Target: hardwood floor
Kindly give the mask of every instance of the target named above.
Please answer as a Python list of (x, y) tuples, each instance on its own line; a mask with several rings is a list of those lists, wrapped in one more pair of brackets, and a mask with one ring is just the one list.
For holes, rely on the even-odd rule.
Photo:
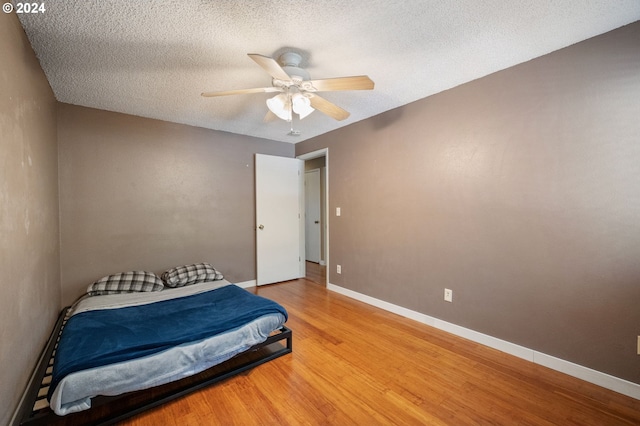
[(320, 284), (325, 285), (326, 281), (326, 267), (317, 263), (306, 261), (306, 278), (312, 281)]
[(293, 330), (293, 353), (260, 366), (244, 374), (161, 407), (123, 423), (129, 425), (377, 425), (640, 425), (640, 401), (633, 399), (483, 346), (326, 290), (323, 286), (307, 278), (253, 289), (255, 293), (280, 302), (289, 312), (288, 327)]

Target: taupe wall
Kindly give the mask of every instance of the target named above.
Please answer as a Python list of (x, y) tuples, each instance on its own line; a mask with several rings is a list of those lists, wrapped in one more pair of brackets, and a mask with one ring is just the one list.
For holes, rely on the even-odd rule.
[(49, 334), (59, 310), (60, 293), (56, 125), (56, 105), (54, 96), (15, 14), (1, 13), (0, 18), (0, 292), (0, 425), (8, 424), (38, 356)]
[[(329, 147), (331, 283), (640, 384), (640, 356), (636, 354), (636, 340), (640, 329), (640, 22), (601, 36), (297, 145), (296, 155)], [(453, 303), (443, 302), (443, 288), (453, 289)], [(335, 264), (342, 264), (342, 275), (335, 274)], [(420, 78), (438, 78), (425, 72)], [(341, 206), (341, 218), (332, 213)]]
[(229, 280), (239, 282), (255, 279), (254, 152), (293, 157), (293, 145), (70, 105), (60, 103), (58, 127), (60, 174), (61, 258), (63, 303), (70, 303), (82, 293), (91, 282), (107, 274), (137, 269), (149, 270), (160, 273), (167, 268), (187, 263), (207, 261), (222, 271)]

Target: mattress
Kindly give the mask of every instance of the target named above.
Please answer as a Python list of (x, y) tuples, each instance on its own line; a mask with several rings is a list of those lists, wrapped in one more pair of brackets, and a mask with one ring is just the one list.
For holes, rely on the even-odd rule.
[[(283, 326), (286, 320), (286, 311), (282, 310), (267, 313), (238, 325), (192, 341), (188, 341), (141, 356), (71, 372), (58, 380), (50, 395), (49, 404), (52, 410), (58, 415), (65, 415), (91, 408), (91, 399), (99, 395), (112, 396), (161, 385), (196, 374), (227, 360), (266, 340), (271, 333)], [(70, 320), (77, 315), (78, 320), (88, 313), (96, 312), (102, 314), (109, 310), (135, 309), (139, 307), (149, 309), (159, 309), (169, 303), (213, 295), (220, 289), (219, 294), (233, 289), (224, 287), (233, 285), (223, 280), (155, 292), (107, 295), (84, 298), (71, 308)], [(174, 312), (167, 321), (175, 321), (180, 316)], [(245, 295), (262, 299), (236, 287), (234, 291), (240, 290)], [(63, 345), (66, 330), (63, 329), (60, 344)], [(57, 351), (62, 354), (66, 347), (60, 346)], [(54, 362), (54, 376), (56, 366)]]

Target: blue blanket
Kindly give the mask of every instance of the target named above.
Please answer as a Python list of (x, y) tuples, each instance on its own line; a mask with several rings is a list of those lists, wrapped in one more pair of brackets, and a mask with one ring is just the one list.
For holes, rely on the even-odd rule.
[(74, 372), (151, 355), (181, 344), (193, 342), (238, 328), (264, 315), (280, 313), (287, 319), (287, 312), (282, 306), (273, 301), (250, 293), (234, 285), (230, 285), (199, 294), (137, 306), (84, 312), (72, 316), (64, 327), (54, 361), (49, 398), (62, 378)]

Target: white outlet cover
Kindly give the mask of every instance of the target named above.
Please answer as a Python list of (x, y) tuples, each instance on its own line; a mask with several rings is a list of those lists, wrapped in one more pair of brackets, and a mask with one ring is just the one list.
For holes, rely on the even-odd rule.
[(452, 302), (452, 290), (448, 289), (445, 289), (444, 292), (444, 300), (448, 302)]

